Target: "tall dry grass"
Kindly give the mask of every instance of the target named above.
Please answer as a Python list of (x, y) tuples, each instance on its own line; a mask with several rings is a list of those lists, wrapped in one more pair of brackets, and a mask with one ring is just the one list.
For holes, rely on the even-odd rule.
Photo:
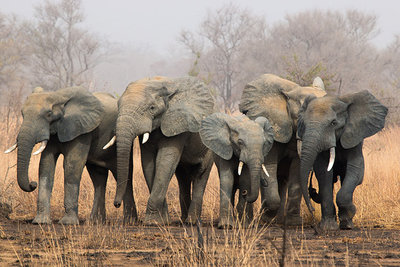
[[(364, 144), (365, 172), (363, 184), (357, 187), (354, 194), (354, 201), (357, 207), (357, 213), (354, 219), (355, 226), (400, 228), (400, 140), (400, 127), (388, 127), (376, 135), (366, 140)], [(260, 239), (266, 237), (267, 227), (258, 227), (250, 229), (242, 229), (239, 225), (238, 228), (222, 234), (216, 234), (216, 228), (202, 228), (204, 242), (202, 252), (203, 256), (199, 258), (199, 253), (196, 229), (181, 228), (183, 238), (179, 238), (167, 227), (160, 227), (160, 233), (171, 250), (170, 257), (155, 263), (162, 265), (166, 262), (175, 265), (240, 265), (278, 265), (280, 255), (273, 242), (262, 250), (264, 254), (252, 259), (251, 253)], [(93, 265), (93, 259), (87, 259), (91, 255), (96, 255), (95, 260), (103, 260), (102, 250), (108, 248), (117, 250), (132, 249), (130, 241), (141, 236), (140, 225), (134, 234), (121, 227), (122, 209), (114, 209), (113, 202), (116, 184), (111, 174), (107, 186), (106, 199), (107, 217), (110, 223), (103, 226), (86, 225), (78, 227), (65, 227), (61, 233), (52, 226), (43, 226), (40, 246), (47, 260), (54, 265), (67, 266)], [(31, 193), (26, 193), (19, 189), (16, 179), (16, 152), (6, 155), (0, 152), (0, 201), (10, 204), (13, 208), (12, 219), (32, 219), (36, 213), (37, 190)], [(218, 219), (219, 209), (219, 179), (215, 168), (213, 167), (205, 193), (202, 218), (204, 222), (213, 222)], [(135, 148), (134, 171), (134, 195), (140, 219), (143, 219), (147, 201), (149, 195), (141, 169), (139, 151)], [(62, 157), (60, 157), (56, 171), (53, 193), (51, 200), (51, 218), (58, 221), (63, 215), (63, 180)], [(88, 220), (93, 200), (93, 188), (90, 179), (85, 169), (81, 183), (79, 201), (79, 217), (84, 220)], [(173, 179), (168, 190), (167, 199), (172, 220), (179, 220), (180, 211), (178, 197), (178, 187), (175, 179)], [(0, 125), (0, 151), (3, 151), (14, 143), (19, 125), (6, 125)], [(37, 180), (39, 156), (32, 156), (29, 174), (31, 180)], [(30, 248), (24, 248), (28, 251), (15, 251), (17, 258), (28, 253), (34, 261), (34, 243)], [(300, 257), (294, 249), (287, 257), (292, 260)], [(304, 204), (302, 211), (304, 218), (310, 218)], [(261, 204), (259, 199), (255, 205), (257, 210)], [(334, 189), (336, 193), (340, 187), (338, 182)], [(313, 266), (313, 258), (308, 259)], [(320, 208), (316, 204), (317, 214)]]
[[(388, 127), (376, 135), (365, 140), (364, 146), (365, 172), (363, 183), (355, 189), (354, 200), (357, 207), (357, 213), (353, 221), (360, 226), (379, 225), (387, 227), (395, 227), (400, 225), (400, 127)], [(12, 218), (19, 219), (32, 219), (36, 213), (37, 190), (31, 193), (23, 192), (18, 186), (16, 179), (16, 152), (8, 154), (0, 153), (0, 200), (11, 205), (13, 209)], [(217, 220), (219, 212), (219, 181), (217, 172), (214, 166), (211, 173), (205, 192), (202, 217), (203, 221)], [(149, 193), (141, 169), (139, 151), (135, 148), (134, 171), (134, 195), (137, 206), (139, 217), (143, 218)], [(57, 164), (53, 194), (51, 200), (51, 211), (53, 220), (60, 219), (63, 215), (63, 180), (62, 155)], [(93, 187), (90, 179), (85, 169), (82, 177), (79, 201), (79, 217), (84, 220), (89, 218), (93, 197)], [(106, 201), (107, 217), (111, 220), (122, 219), (122, 209), (117, 209), (112, 205), (116, 186), (114, 178), (110, 175), (107, 184)], [(178, 197), (178, 187), (175, 177), (171, 183), (167, 195), (169, 210), (173, 220), (179, 220), (180, 211)], [(18, 130), (16, 126), (6, 134), (4, 130), (6, 127), (0, 125), (1, 129), (0, 151), (4, 151), (14, 142)], [(40, 156), (32, 156), (29, 173), (31, 180), (38, 180), (38, 168)], [(336, 183), (334, 189), (336, 193), (340, 188), (340, 184)], [(303, 207), (303, 215), (307, 217), (307, 210)], [(255, 204), (257, 209), (260, 204), (259, 199)], [(317, 209), (317, 214), (319, 209), (318, 205), (314, 205)]]

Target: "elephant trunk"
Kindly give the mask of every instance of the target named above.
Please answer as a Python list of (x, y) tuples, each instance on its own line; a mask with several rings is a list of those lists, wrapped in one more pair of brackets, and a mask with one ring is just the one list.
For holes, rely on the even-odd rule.
[(31, 192), (35, 190), (37, 186), (37, 183), (33, 181), (30, 183), (28, 175), (30, 159), (32, 150), (35, 144), (35, 136), (31, 131), (27, 131), (22, 127), (19, 135), (17, 143), (18, 144), (17, 163), (17, 178), (18, 184), (23, 191), (27, 192)]
[(311, 204), (310, 198), (308, 192), (308, 181), (309, 175), (313, 167), (313, 165), (317, 156), (319, 152), (317, 148), (310, 140), (319, 140), (314, 138), (311, 138), (307, 140), (303, 140), (302, 148), (301, 150), (300, 171), (299, 175), (301, 188), (306, 204), (310, 212), (313, 213), (314, 209)]
[(118, 208), (120, 207), (127, 187), (129, 171), (130, 160), (132, 160), (130, 156), (131, 154), (133, 141), (136, 137), (136, 136), (131, 129), (134, 119), (128, 115), (119, 116), (117, 120), (116, 129), (117, 151), (117, 184), (116, 193), (114, 201), (114, 206)]
[(258, 162), (249, 164), (248, 165), (250, 176), (250, 192), (247, 197), (246, 195), (246, 200), (248, 203), (252, 203), (256, 201), (258, 197), (259, 193), (261, 176), (261, 166), (262, 162)]

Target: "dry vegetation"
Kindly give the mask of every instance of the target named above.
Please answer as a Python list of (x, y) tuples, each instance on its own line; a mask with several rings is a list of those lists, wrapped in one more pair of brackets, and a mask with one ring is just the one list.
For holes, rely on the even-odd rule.
[[(33, 226), (28, 222), (35, 216), (37, 191), (30, 193), (26, 193), (19, 189), (16, 180), (16, 152), (8, 155), (0, 153), (0, 202), (10, 204), (13, 210), (10, 216), (11, 220), (0, 218), (0, 264), (24, 265), (49, 263), (53, 265), (70, 266), (101, 265), (119, 265), (132, 264), (174, 266), (222, 265), (227, 266), (263, 266), (280, 265), (283, 230), (277, 226), (259, 226), (248, 229), (220, 230), (215, 227), (219, 209), (219, 181), (215, 168), (212, 172), (205, 193), (201, 228), (180, 225), (179, 220), (178, 189), (175, 180), (171, 184), (167, 195), (171, 217), (174, 222), (171, 226), (149, 227), (141, 225), (129, 226), (122, 226), (122, 209), (115, 209), (112, 204), (115, 190), (115, 182), (111, 175), (109, 179), (106, 198), (108, 221), (106, 225), (91, 225), (87, 222), (92, 205), (93, 189), (86, 170), (82, 178), (79, 202), (79, 215), (83, 223), (78, 226), (63, 226), (56, 224), (48, 226)], [(309, 216), (304, 207), (305, 227), (288, 229), (286, 261), (287, 265), (311, 265), (388, 264), (400, 264), (400, 230), (400, 172), (398, 167), (400, 154), (400, 127), (389, 127), (373, 137), (366, 140), (364, 147), (364, 154), (366, 161), (364, 183), (356, 189), (354, 196), (358, 211), (354, 221), (358, 229), (351, 231), (341, 231), (326, 237), (316, 236), (308, 224)], [(148, 191), (141, 171), (138, 151), (135, 152), (134, 192), (140, 219), (143, 219), (148, 195)], [(63, 216), (63, 172), (60, 158), (58, 164), (52, 198), (52, 217), (55, 222)], [(0, 148), (3, 152), (14, 141), (16, 129), (2, 126), (3, 131)], [(39, 157), (31, 157), (30, 179), (37, 179)], [(340, 184), (335, 184), (336, 193)], [(257, 218), (253, 224), (258, 225)], [(257, 210), (260, 204), (258, 199)]]

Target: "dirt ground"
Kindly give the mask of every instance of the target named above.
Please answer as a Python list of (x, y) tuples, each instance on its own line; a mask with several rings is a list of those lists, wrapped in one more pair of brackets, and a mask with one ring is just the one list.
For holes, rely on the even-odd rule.
[[(198, 241), (197, 229), (189, 226), (181, 226), (177, 223), (164, 228), (144, 226), (123, 226), (119, 224), (94, 227), (86, 224), (64, 227), (57, 224), (46, 226), (32, 225), (29, 221), (19, 220), (10, 220), (3, 217), (0, 221), (0, 266), (29, 266), (47, 264), (50, 260), (50, 265), (101, 266), (132, 266), (136, 265), (149, 266), (172, 266), (171, 256), (186, 248), (177, 249), (172, 247), (181, 241), (186, 245), (189, 239), (196, 245)], [(400, 230), (392, 230), (377, 227), (334, 232), (327, 235), (316, 235), (314, 230), (310, 227), (287, 228), (287, 246), (286, 259), (287, 265), (312, 266), (400, 266)], [(282, 228), (278, 226), (270, 226), (264, 230), (250, 253), (252, 257), (260, 257), (261, 263), (264, 257), (275, 257), (272, 263), (278, 263), (282, 246)], [(218, 238), (232, 231), (220, 230), (203, 223), (201, 230), (206, 243), (210, 242), (212, 238)], [(213, 231), (213, 235), (209, 235), (208, 231)], [(119, 233), (114, 236), (115, 231)]]

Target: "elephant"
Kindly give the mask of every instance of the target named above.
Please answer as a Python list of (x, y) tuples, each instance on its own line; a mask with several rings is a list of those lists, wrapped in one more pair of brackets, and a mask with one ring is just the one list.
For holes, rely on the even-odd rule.
[[(307, 97), (300, 110), (298, 122), (297, 135), (301, 141), (300, 174), (300, 181), (302, 193), (309, 210), (313, 212), (307, 188), (309, 172), (313, 167), (319, 186), (319, 195), (315, 191), (312, 197), (316, 202), (320, 202), (322, 215), (319, 227), (323, 230), (352, 229), (354, 225), (352, 220), (356, 212), (356, 208), (353, 202), (353, 193), (356, 187), (362, 183), (364, 174), (364, 160), (362, 150), (364, 138), (371, 136), (383, 129), (388, 109), (377, 100), (372, 94), (366, 90), (357, 93), (353, 93), (341, 96)], [(336, 211), (333, 201), (333, 186), (340, 176), (341, 187), (336, 196), (336, 203), (338, 207), (339, 228), (337, 222)]]
[[(105, 191), (109, 169), (117, 177), (116, 149), (103, 150), (104, 144), (114, 135), (118, 109), (116, 99), (108, 93), (92, 93), (81, 87), (71, 87), (49, 92), (37, 86), (27, 98), (23, 105), (22, 110), (23, 121), (17, 137), (17, 142), (4, 153), (8, 153), (17, 148), (17, 181), (22, 191), (31, 192), (37, 188), (37, 182), (29, 181), (28, 172), (31, 153), (36, 143), (41, 143), (40, 147), (33, 155), (41, 154), (39, 166), (39, 190), (37, 204), (37, 214), (33, 221), (34, 224), (51, 223), (50, 214), (50, 200), (53, 187), (56, 162), (61, 153), (64, 157), (64, 202), (65, 214), (59, 223), (64, 224), (79, 224), (78, 211), (78, 199), (80, 182), (84, 166), (86, 167), (94, 186), (94, 199), (90, 219), (95, 222), (104, 222), (106, 217), (105, 202)], [(123, 194), (124, 202), (124, 221), (136, 220), (137, 216), (136, 205), (133, 197), (132, 182)], [(129, 178), (131, 182), (133, 166), (129, 165)]]
[[(262, 168), (265, 173), (264, 158), (268, 153), (272, 146), (274, 140), (272, 127), (266, 118), (262, 117), (258, 117), (255, 121), (251, 120), (245, 115), (232, 116), (221, 113), (214, 113), (202, 121), (200, 132), (200, 136), (202, 141), (207, 147), (213, 151), (214, 161), (218, 169), (220, 181), (220, 217), (218, 225), (219, 228), (231, 228), (235, 226), (235, 222), (233, 218), (233, 208), (235, 200), (235, 193), (239, 188), (239, 201), (237, 205), (237, 209), (240, 221), (247, 227), (253, 218), (253, 208), (252, 203), (257, 200), (259, 193)], [(275, 193), (279, 198), (277, 189)]]
[(134, 139), (139, 136), (143, 172), (150, 194), (147, 205), (144, 222), (146, 224), (162, 224), (170, 222), (166, 200), (166, 194), (169, 183), (174, 173), (178, 179), (181, 211), (181, 220), (190, 223), (194, 223), (200, 218), (204, 191), (206, 186), (213, 162), (212, 153), (201, 141), (199, 134), (201, 120), (214, 111), (214, 101), (211, 90), (201, 81), (193, 77), (174, 78), (158, 77), (146, 78), (130, 83), (118, 101), (118, 115), (116, 127), (116, 136), (118, 175), (121, 180), (117, 186), (114, 205), (119, 208), (127, 184), (129, 153)]
[[(264, 74), (246, 85), (243, 91), (239, 106), (239, 110), (253, 120), (260, 116), (267, 118), (271, 124), (274, 131), (274, 143), (264, 162), (269, 173), (271, 181), (278, 181), (265, 184), (261, 179), (262, 220), (266, 223), (272, 222), (275, 218), (278, 223), (284, 223), (284, 212), (285, 204), (287, 202), (286, 225), (302, 225), (302, 220), (300, 213), (300, 207), (302, 194), (298, 177), (299, 173), (300, 161), (297, 151), (296, 131), (297, 127), (298, 113), (307, 96), (312, 95), (316, 97), (320, 97), (325, 95), (324, 85), (322, 81), (319, 77), (315, 78), (312, 86), (302, 87), (295, 83), (272, 74)], [(275, 190), (279, 190), (279, 198), (274, 194)]]

